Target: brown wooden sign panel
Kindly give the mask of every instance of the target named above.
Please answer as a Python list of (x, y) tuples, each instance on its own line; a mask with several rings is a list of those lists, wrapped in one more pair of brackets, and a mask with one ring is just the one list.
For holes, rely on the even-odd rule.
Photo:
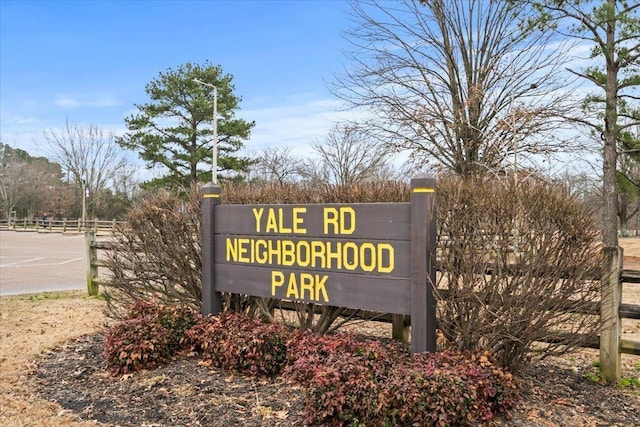
[(379, 276), (366, 276), (333, 272), (325, 273), (314, 271), (304, 271), (282, 268), (278, 269), (268, 268), (248, 268), (242, 265), (224, 264), (215, 264), (216, 291), (237, 293), (269, 298), (310, 302), (318, 304), (402, 314), (410, 314), (411, 283), (409, 278), (398, 278)]
[(214, 227), (216, 233), (235, 234), (250, 234), (259, 236), (276, 235), (284, 235), (306, 237), (344, 237), (377, 240), (410, 240), (410, 203), (364, 203), (360, 204), (292, 205), (219, 205), (215, 207)]
[(435, 180), (431, 178), (412, 179), (411, 203), (324, 204), (310, 205), (220, 205), (220, 187), (212, 183), (203, 188), (203, 314), (220, 312), (220, 292), (226, 292), (375, 311), (410, 315), (412, 320), (412, 352), (435, 351), (435, 303), (431, 288), (435, 278)]

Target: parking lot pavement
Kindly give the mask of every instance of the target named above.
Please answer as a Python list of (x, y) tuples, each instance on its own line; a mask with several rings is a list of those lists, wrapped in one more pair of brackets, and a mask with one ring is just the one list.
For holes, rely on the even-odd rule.
[(0, 296), (33, 293), (51, 291), (86, 289), (86, 268), (84, 240), (84, 235), (77, 234), (42, 233), (9, 231), (3, 230), (0, 234)]

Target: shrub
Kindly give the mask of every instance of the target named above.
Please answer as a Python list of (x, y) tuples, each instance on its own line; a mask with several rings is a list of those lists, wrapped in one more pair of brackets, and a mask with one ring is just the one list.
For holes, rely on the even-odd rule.
[(160, 307), (145, 301), (137, 301), (128, 308), (125, 320), (111, 328), (107, 333), (105, 339), (104, 353), (108, 370), (115, 375), (129, 373), (145, 369), (151, 369), (170, 361), (173, 355), (179, 350), (185, 331), (195, 323), (197, 316), (195, 312), (187, 307)]
[(265, 323), (260, 320), (253, 320), (240, 313), (225, 312), (216, 317), (210, 316), (205, 318), (186, 333), (185, 342), (192, 350), (199, 351), (203, 360), (215, 366), (228, 370), (259, 376), (273, 376), (279, 374), (286, 363), (287, 349), (286, 344), (291, 333), (285, 326), (275, 323)]
[(344, 334), (321, 336), (311, 331), (299, 332), (289, 343), (289, 365), (285, 370), (285, 376), (305, 386), (305, 422), (310, 425), (381, 425), (387, 415), (388, 403), (388, 396), (385, 390), (388, 373), (406, 354), (402, 345), (394, 342), (385, 343), (352, 335)]
[(560, 187), (530, 178), (520, 181), (480, 178), (464, 180), (450, 177), (439, 180), (438, 202), (438, 265), (440, 272), (437, 285), (438, 325), (451, 346), (459, 350), (487, 350), (500, 365), (515, 370), (528, 360), (534, 349), (542, 356), (562, 354), (589, 340), (597, 331), (599, 319), (594, 308), (599, 300), (601, 253), (594, 221), (582, 204)]
[(480, 424), (509, 409), (514, 404), (515, 392), (510, 375), (490, 362), (488, 353), (466, 354), (448, 351), (440, 353), (409, 356), (404, 345), (393, 341), (384, 341), (346, 334), (324, 336), (308, 331), (292, 331), (282, 325), (254, 320), (243, 314), (228, 312), (215, 316), (197, 316), (190, 310), (154, 306), (145, 302), (137, 302), (130, 308), (126, 319), (108, 331), (104, 351), (109, 371), (117, 375), (155, 367), (170, 360), (176, 350), (175, 339), (183, 330), (182, 349), (200, 352), (203, 361), (219, 368), (256, 376), (272, 376), (282, 373), (305, 388), (305, 422), (310, 425), (389, 425), (460, 426)]
[(515, 404), (515, 389), (511, 375), (489, 362), (488, 354), (465, 354), (457, 352), (446, 351), (438, 353), (416, 355), (412, 361), (395, 369), (390, 376), (388, 387), (391, 397), (390, 401), (391, 415), (390, 423), (394, 425), (431, 425), (435, 426), (466, 425), (474, 425), (494, 419), (495, 415), (504, 413)]
[(126, 312), (124, 319), (127, 320), (135, 319), (147, 316), (157, 316), (159, 308), (159, 306), (151, 302), (142, 300), (137, 300), (132, 304), (127, 307)]
[(495, 415), (506, 411), (514, 404), (515, 392), (511, 375), (489, 362), (488, 354), (466, 354), (450, 351), (409, 357), (402, 347), (392, 342), (386, 343), (344, 335), (336, 337), (314, 337), (309, 333), (296, 335), (289, 352), (300, 357), (290, 357), (290, 363), (284, 374), (305, 386), (305, 422), (311, 425), (394, 425), (403, 426), (422, 425), (427, 426), (474, 425), (493, 419)]
[(385, 343), (377, 339), (371, 339), (356, 335), (339, 333), (331, 335), (321, 335), (309, 330), (296, 332), (288, 343), (287, 366), (286, 370), (287, 374), (297, 381), (303, 383), (313, 376), (315, 366), (326, 364), (326, 359), (337, 354), (353, 354), (366, 360), (374, 360), (383, 368), (388, 364), (392, 364), (408, 354), (404, 344), (396, 341), (389, 341)]
[(152, 320), (149, 316), (122, 321), (107, 331), (105, 339), (104, 354), (108, 371), (115, 375), (131, 373), (144, 369), (151, 369), (168, 362), (172, 357), (171, 344), (172, 333), (158, 322)]
[(104, 258), (105, 267), (110, 271), (109, 278), (105, 280), (103, 293), (108, 304), (108, 313), (113, 317), (122, 318), (124, 312), (131, 301), (143, 300), (164, 306), (176, 305), (187, 306), (199, 311), (201, 303), (201, 217), (199, 188), (195, 187), (185, 197), (163, 191), (147, 195), (130, 209), (124, 218), (124, 224), (116, 228), (113, 238), (114, 249), (106, 252)]

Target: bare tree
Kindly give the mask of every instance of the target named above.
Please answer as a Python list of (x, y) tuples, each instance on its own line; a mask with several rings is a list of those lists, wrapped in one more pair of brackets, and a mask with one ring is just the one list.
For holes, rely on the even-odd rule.
[(132, 170), (123, 150), (116, 143), (114, 134), (107, 134), (99, 127), (92, 125), (85, 127), (79, 126), (67, 121), (61, 131), (49, 130), (44, 131), (44, 137), (51, 151), (51, 158), (61, 165), (62, 169), (68, 174), (69, 181), (81, 190), (84, 181), (91, 197), (89, 206), (90, 212), (99, 210), (102, 200), (103, 190), (113, 189), (116, 184), (121, 184), (123, 177), (131, 185)]
[(356, 26), (345, 35), (354, 47), (348, 56), (351, 67), (338, 76), (333, 91), (351, 107), (367, 109), (372, 117), (366, 124), (369, 132), (389, 146), (399, 150), (409, 150), (417, 164), (437, 164), (464, 176), (491, 169), (495, 170), (515, 158), (514, 154), (549, 154), (569, 147), (550, 134), (563, 122), (558, 118), (566, 112), (568, 82), (563, 79), (560, 67), (566, 56), (566, 46), (559, 42), (551, 48), (552, 36), (550, 32), (537, 32), (518, 24), (518, 18), (528, 12), (527, 5), (507, 1), (453, 0), (403, 0), (393, 5), (376, 0), (352, 0), (352, 17)]
[(382, 177), (390, 177), (390, 168), (388, 160), (388, 151), (381, 144), (371, 141), (360, 128), (347, 124), (336, 124), (330, 131), (324, 143), (316, 142), (313, 146), (320, 158), (319, 163), (313, 159), (307, 159), (302, 175), (311, 180), (324, 180), (335, 184), (348, 186), (359, 182), (376, 180)]
[(279, 148), (266, 148), (260, 154), (251, 170), (251, 178), (262, 181), (271, 182), (276, 182), (280, 184), (296, 181), (299, 175), (298, 175), (301, 165), (301, 160), (291, 154), (291, 148), (287, 147), (281, 147)]

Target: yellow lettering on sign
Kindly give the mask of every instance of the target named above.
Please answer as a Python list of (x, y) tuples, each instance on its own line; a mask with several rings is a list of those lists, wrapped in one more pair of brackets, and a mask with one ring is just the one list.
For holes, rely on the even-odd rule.
[(268, 260), (267, 243), (267, 241), (263, 239), (258, 239), (255, 243), (255, 259), (257, 263), (262, 264), (266, 264)]
[(285, 278), (283, 273), (279, 271), (272, 271), (271, 278), (271, 295), (274, 296), (276, 295), (276, 288), (282, 286), (284, 283)]
[[(377, 248), (378, 268), (378, 272), (385, 273), (390, 273), (393, 271), (395, 262), (394, 255), (394, 249), (392, 245), (387, 243), (380, 243)], [(387, 254), (388, 263), (385, 267), (383, 264), (383, 260), (385, 253)]]
[(300, 267), (306, 267), (310, 264), (311, 260), (311, 254), (310, 243), (304, 240), (300, 240), (296, 245), (296, 265)]
[(324, 234), (329, 234), (329, 225), (333, 225), (333, 234), (337, 234), (339, 229), (338, 218), (338, 212), (336, 208), (328, 207), (323, 208), (323, 230)]
[(320, 280), (320, 275), (316, 274), (314, 275), (315, 281), (315, 300), (319, 302), (319, 294), (322, 293), (323, 299), (325, 303), (329, 303), (329, 300), (325, 286), (328, 276), (324, 274)]
[(254, 264), (321, 269), (330, 269), (354, 271), (360, 269), (366, 272), (391, 273), (395, 268), (395, 251), (392, 244), (383, 242), (379, 243), (365, 242), (359, 243), (352, 241), (341, 242), (337, 241), (304, 240), (256, 239), (248, 237), (226, 237), (225, 242), (225, 254), (227, 262)]
[(237, 241), (238, 248), (237, 255), (237, 261), (247, 263), (251, 262), (250, 258), (247, 255), (249, 251), (250, 245), (250, 239), (246, 238), (238, 238)]
[[(331, 250), (333, 245), (331, 241), (326, 241), (326, 268), (330, 269), (335, 268), (340, 269), (342, 268), (342, 242), (335, 242), (335, 251)], [(336, 264), (333, 268), (332, 260), (335, 260)]]
[[(355, 231), (356, 225), (356, 219), (355, 210), (350, 207), (340, 207), (340, 219), (341, 229), (340, 234), (351, 234)], [(348, 222), (350, 224), (348, 228), (344, 225)], [(346, 220), (349, 218), (349, 221)]]
[(376, 252), (375, 246), (371, 243), (363, 243), (360, 247), (359, 253), (360, 257), (359, 262), (360, 266), (364, 271), (369, 272), (373, 271), (375, 268), (377, 263)]
[[(268, 240), (268, 248), (269, 264), (281, 265), (281, 250), (282, 240)], [(275, 256), (275, 261), (274, 259)]]
[(295, 246), (293, 241), (289, 240), (283, 240), (282, 243), (282, 265), (287, 266), (294, 266), (296, 259)]
[(278, 208), (278, 215), (279, 223), (278, 221), (279, 227), (279, 233), (291, 233), (292, 229), (289, 227), (285, 227), (284, 222), (284, 217), (283, 208)]
[(311, 252), (310, 256), (312, 265), (314, 268), (317, 267), (326, 268), (325, 246), (324, 242), (318, 241), (311, 241), (310, 246), (311, 244)]
[[(353, 234), (356, 228), (356, 219), (355, 210), (351, 207), (342, 207), (338, 208), (330, 207), (325, 207), (323, 210), (323, 230), (324, 234), (339, 234), (346, 235)], [(332, 230), (330, 231), (330, 226)]]
[(268, 210), (266, 226), (265, 227), (265, 232), (272, 232), (277, 233), (278, 231), (277, 223), (277, 219), (273, 208), (269, 208)]
[(299, 234), (303, 234), (307, 232), (307, 229), (302, 227), (303, 221), (305, 219), (300, 216), (308, 211), (306, 207), (294, 207), (292, 211), (293, 217), (293, 232)]
[(344, 268), (351, 271), (355, 270), (358, 266), (358, 249), (357, 245), (353, 242), (346, 242), (343, 246), (343, 262)]
[(226, 260), (227, 262), (232, 261), (230, 260), (237, 261), (238, 260), (237, 239), (226, 238)]
[(288, 279), (282, 271), (271, 271), (271, 295), (276, 296), (277, 289), (283, 286), (286, 282), (287, 286), (285, 298), (290, 298), (329, 303), (329, 299), (326, 287), (328, 276), (308, 273), (296, 273), (294, 272), (288, 273)]
[(299, 299), (299, 295), (295, 273), (291, 273), (289, 277), (288, 285), (287, 289), (286, 298), (294, 298)]
[[(304, 234), (308, 231), (304, 226), (304, 215), (307, 211), (307, 207), (294, 207), (290, 208), (286, 208), (267, 208), (265, 217), (264, 212), (265, 208), (252, 208), (253, 216), (255, 220), (256, 232), (259, 233), (262, 231), (262, 225), (264, 225), (264, 232), (269, 233), (276, 233), (285, 234), (289, 233)], [(290, 220), (286, 219), (286, 209), (291, 209), (291, 216)]]
[(306, 273), (300, 273), (300, 298), (305, 300), (305, 291), (308, 291), (308, 298), (313, 300), (314, 296), (314, 278), (312, 274)]
[(254, 208), (252, 209), (256, 222), (256, 232), (260, 233), (260, 219), (262, 216), (264, 209), (265, 208)]

